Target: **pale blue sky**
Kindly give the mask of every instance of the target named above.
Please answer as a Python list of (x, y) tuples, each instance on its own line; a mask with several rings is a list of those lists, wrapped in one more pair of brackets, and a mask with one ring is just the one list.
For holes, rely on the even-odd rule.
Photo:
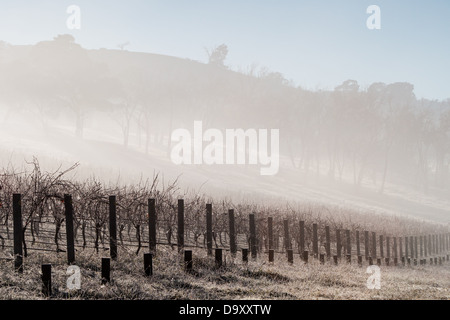
[[(164, 54), (206, 62), (205, 47), (210, 48), (223, 43), (229, 46), (229, 55), (226, 62), (232, 69), (245, 68), (254, 63), (282, 73), (296, 84), (309, 89), (330, 89), (348, 79), (356, 79), (363, 87), (377, 81), (387, 82), (408, 81), (415, 85), (416, 96), (432, 99), (444, 99), (450, 97), (450, 0), (417, 1), (413, 0), (327, 0), (323, 1), (243, 0), (162, 0), (158, 1), (140, 0), (69, 0), (42, 0), (38, 1), (10, 0), (0, 0), (0, 39), (13, 44), (33, 44), (40, 41), (51, 39), (58, 34), (71, 33), (84, 48), (117, 48), (118, 44), (130, 41), (127, 50)], [(367, 30), (366, 25), (366, 9), (371, 3), (381, 7), (382, 30)], [(66, 28), (67, 8), (71, 4), (80, 5), (82, 16), (82, 29), (73, 31)]]

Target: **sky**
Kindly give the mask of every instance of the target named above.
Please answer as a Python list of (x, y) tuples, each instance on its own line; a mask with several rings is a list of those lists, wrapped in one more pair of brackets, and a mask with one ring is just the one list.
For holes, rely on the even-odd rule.
[[(34, 44), (40, 41), (53, 39), (57, 34), (72, 34), (78, 43), (88, 49), (108, 48), (117, 49), (119, 44), (130, 42), (125, 50), (156, 53), (207, 62), (206, 49), (211, 49), (223, 43), (228, 46), (229, 52), (225, 65), (234, 70), (248, 70), (252, 65), (281, 73), (295, 85), (312, 90), (331, 89), (348, 79), (357, 80), (363, 89), (375, 82), (409, 82), (414, 85), (416, 97), (442, 100), (450, 97), (450, 0), (419, 1), (415, 0), (318, 0), (314, 1), (262, 0), (126, 0), (27, 0), (0, 0), (0, 39), (14, 45)], [(378, 5), (381, 10), (381, 30), (369, 30), (365, 23), (370, 15), (365, 11), (369, 5)], [(69, 5), (78, 5), (81, 10), (81, 30), (69, 30), (65, 24), (70, 15), (66, 12)]]

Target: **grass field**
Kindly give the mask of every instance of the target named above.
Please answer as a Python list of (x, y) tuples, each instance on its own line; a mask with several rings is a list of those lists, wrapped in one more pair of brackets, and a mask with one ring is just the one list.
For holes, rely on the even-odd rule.
[(287, 264), (285, 254), (277, 254), (273, 264), (266, 263), (266, 256), (256, 261), (251, 261), (246, 265), (242, 264), (239, 253), (234, 263), (229, 255), (225, 257), (225, 266), (220, 269), (215, 269), (213, 257), (207, 257), (204, 250), (194, 251), (194, 272), (186, 273), (175, 250), (161, 246), (153, 262), (153, 277), (147, 278), (143, 273), (143, 256), (120, 250), (118, 262), (111, 262), (111, 283), (101, 285), (101, 255), (88, 251), (77, 252), (77, 264), (81, 270), (81, 290), (68, 292), (66, 285), (68, 277), (65, 253), (33, 253), (25, 260), (24, 273), (20, 275), (14, 272), (13, 261), (4, 259), (0, 261), (0, 299), (45, 299), (41, 292), (40, 266), (44, 263), (52, 263), (52, 279), (53, 299), (80, 299), (84, 300), (107, 299), (154, 299), (163, 300), (182, 299), (197, 300), (248, 299), (252, 300), (261, 299), (273, 300), (288, 299), (408, 299), (450, 299), (450, 263), (446, 262), (441, 266), (413, 266), (407, 267), (381, 266), (381, 289), (368, 290), (366, 283), (369, 276), (366, 272), (367, 264), (360, 268), (354, 261), (351, 265), (345, 263), (335, 266), (328, 263), (321, 265), (315, 260), (306, 265), (295, 255), (293, 265)]

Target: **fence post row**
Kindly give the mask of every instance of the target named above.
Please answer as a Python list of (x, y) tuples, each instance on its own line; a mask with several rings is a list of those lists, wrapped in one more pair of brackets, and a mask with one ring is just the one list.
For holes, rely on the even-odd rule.
[(75, 262), (75, 255), (74, 238), (73, 217), (73, 213), (72, 196), (67, 194), (64, 197), (65, 210), (66, 226), (67, 251), (68, 263), (69, 264), (71, 264)]
[[(428, 259), (422, 259), (431, 256), (430, 263), (439, 264), (448, 260), (450, 241), (450, 233), (441, 233), (415, 236), (393, 237), (393, 254), (395, 266), (400, 257), (403, 263), (425, 265)], [(383, 258), (388, 266), (392, 256), (391, 251), (391, 236), (378, 236), (380, 258), (377, 257), (377, 238), (374, 231), (370, 240), (369, 231), (364, 231), (364, 248), (366, 260), (375, 261), (380, 265)], [(21, 199), (21, 194), (13, 194), (14, 246), (15, 270), (23, 273), (23, 235)], [(146, 275), (152, 275), (152, 257), (156, 252), (156, 199), (148, 199), (149, 250), (150, 254), (144, 254), (144, 267)], [(67, 258), (69, 264), (74, 264), (75, 258), (73, 217), (74, 213), (71, 194), (64, 194), (67, 246)], [(117, 260), (117, 209), (116, 196), (109, 196), (109, 220), (110, 256), (111, 260)], [(340, 229), (336, 229), (336, 258), (341, 260), (343, 247), (347, 260), (351, 262), (352, 246), (351, 233), (349, 229), (343, 230), (345, 234), (345, 241), (343, 245)], [(257, 256), (257, 245), (255, 216), (253, 212), (249, 216), (250, 238), (250, 249), (242, 249), (242, 257), (244, 262), (248, 261), (247, 255), (249, 250), (254, 260)], [(184, 199), (178, 199), (178, 218), (177, 241), (179, 252), (184, 249), (185, 242), (184, 237)], [(237, 252), (237, 239), (234, 210), (228, 209), (229, 222), (230, 252), (234, 257)], [(212, 255), (212, 204), (206, 204), (206, 240), (208, 255)], [(289, 263), (293, 263), (293, 253), (289, 230), (289, 219), (283, 219), (284, 233), (284, 245)], [(299, 221), (299, 251), (303, 260), (307, 262), (309, 253), (305, 249), (305, 221)], [(273, 217), (268, 217), (268, 231), (269, 263), (274, 261), (274, 248)], [(315, 259), (319, 258), (318, 224), (312, 223), (312, 251)], [(325, 225), (325, 249), (328, 259), (332, 256), (331, 249), (330, 227)], [(102, 277), (104, 282), (109, 280), (109, 259), (103, 258), (102, 263)], [(356, 254), (360, 263), (361, 252), (360, 231), (356, 229), (355, 233), (356, 247)], [(192, 251), (184, 251), (186, 271), (192, 270)], [(222, 249), (216, 249), (216, 262), (217, 266), (222, 266)], [(325, 255), (321, 254), (319, 262), (323, 263)], [(386, 251), (384, 251), (384, 243), (386, 243)], [(103, 278), (103, 273), (108, 276)], [(403, 239), (405, 243), (403, 248)]]

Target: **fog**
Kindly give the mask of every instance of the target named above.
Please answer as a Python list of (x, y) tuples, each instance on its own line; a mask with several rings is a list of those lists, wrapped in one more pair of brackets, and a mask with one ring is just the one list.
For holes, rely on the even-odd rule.
[[(84, 50), (71, 35), (62, 35), (30, 46), (16, 46), (0, 42), (0, 165), (25, 168), (34, 155), (46, 169), (78, 162), (77, 179), (95, 175), (106, 181), (119, 180), (126, 184), (160, 173), (167, 182), (179, 178), (180, 186), (216, 196), (276, 201), (318, 202), (397, 214), (403, 214), (440, 222), (450, 222), (450, 98), (445, 101), (416, 99), (413, 82), (376, 83), (361, 88), (357, 80), (349, 79), (332, 90), (313, 91), (296, 87), (281, 74), (262, 68), (250, 67), (243, 72), (230, 71), (225, 63), (228, 52), (226, 44), (210, 50), (208, 63), (148, 53), (140, 53), (123, 50)], [(228, 130), (279, 130), (279, 170), (273, 175), (260, 175), (261, 164), (251, 162), (252, 148), (244, 151), (246, 161), (241, 164), (218, 164), (196, 163), (176, 165), (170, 157), (175, 144), (171, 137), (175, 130), (184, 129), (194, 134), (194, 121), (201, 121), (204, 130), (211, 129), (224, 133)]]

